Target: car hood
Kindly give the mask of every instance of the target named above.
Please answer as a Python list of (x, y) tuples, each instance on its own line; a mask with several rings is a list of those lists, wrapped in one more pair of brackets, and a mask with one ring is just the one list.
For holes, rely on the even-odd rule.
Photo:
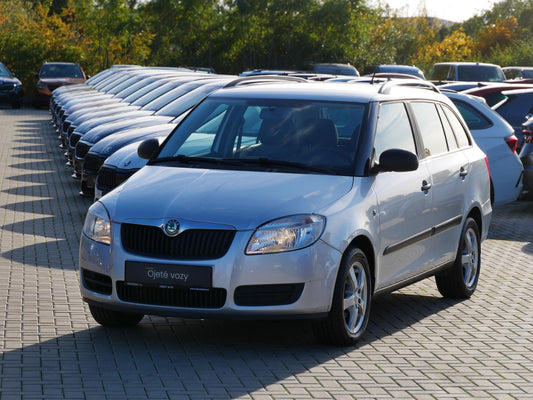
[(147, 127), (153, 125), (158, 125), (171, 122), (172, 118), (170, 117), (164, 117), (151, 115), (147, 115), (142, 117), (133, 117), (105, 123), (100, 124), (91, 129), (84, 135), (83, 140), (88, 143), (95, 143), (112, 134), (118, 133), (122, 131), (136, 127)]
[(78, 124), (76, 130), (78, 133), (85, 134), (91, 129), (100, 125), (121, 120), (134, 118), (143, 115), (152, 115), (152, 112), (149, 112), (140, 110), (136, 110), (134, 106), (127, 106), (132, 108), (132, 110), (128, 112), (129, 108), (119, 109), (109, 110), (109, 115), (106, 111), (103, 115), (100, 115), (96, 112), (93, 114), (90, 113), (72, 122)]
[(158, 221), (162, 219), (175, 218), (184, 220), (231, 226), (239, 230), (251, 230), (268, 221), (288, 215), (304, 213), (319, 213), (350, 191), (353, 184), (353, 177), (312, 174), (303, 174), (205, 169), (147, 166), (135, 174), (123, 186), (101, 199), (115, 222), (130, 222), (142, 220)]
[(97, 154), (103, 156), (109, 156), (121, 148), (133, 142), (138, 142), (150, 138), (166, 137), (173, 131), (176, 125), (172, 123), (164, 123), (166, 124), (161, 124), (145, 126), (123, 130), (100, 140), (92, 146), (90, 153)]
[(59, 86), (66, 85), (77, 84), (85, 82), (85, 78), (77, 78), (61, 77), (59, 78), (42, 78), (38, 79), (43, 83), (48, 85)]
[(0, 84), (6, 83), (21, 84), (21, 81), (17, 78), (16, 77), (0, 76)]

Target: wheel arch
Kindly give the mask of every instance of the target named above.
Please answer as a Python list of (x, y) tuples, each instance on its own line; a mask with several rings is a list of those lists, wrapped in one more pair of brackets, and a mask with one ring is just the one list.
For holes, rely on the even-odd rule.
[(481, 210), (477, 207), (475, 207), (470, 210), (468, 216), (466, 217), (471, 217), (476, 223), (478, 227), (480, 234), (482, 231), (482, 227), (483, 229), (482, 222), (483, 218), (482, 217)]
[(367, 258), (369, 264), (371, 275), (371, 282), (372, 286), (371, 291), (374, 292), (375, 284), (375, 256), (374, 247), (370, 239), (367, 236), (361, 235), (354, 238), (347, 247), (343, 255), (343, 259), (347, 255), (348, 251), (353, 248), (358, 248), (362, 250)]

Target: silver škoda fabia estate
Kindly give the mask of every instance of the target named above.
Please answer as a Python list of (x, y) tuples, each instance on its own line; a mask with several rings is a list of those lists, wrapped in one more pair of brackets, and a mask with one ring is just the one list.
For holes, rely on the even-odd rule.
[(150, 138), (139, 146), (139, 154), (150, 161), (126, 182), (91, 206), (81, 236), (79, 263), (82, 295), (96, 321), (103, 325), (120, 326), (136, 325), (146, 314), (178, 316), (189, 318), (310, 318), (321, 340), (338, 345), (351, 345), (361, 338), (369, 320), (372, 296), (399, 288), (433, 275), (442, 296), (467, 299), (475, 292), (480, 272), (480, 245), (487, 235), (491, 213), (488, 165), (485, 155), (476, 145), (455, 106), (433, 86), (419, 81), (391, 81), (378, 83), (328, 83), (320, 82), (249, 84), (217, 90), (193, 110), (159, 148), (159, 141)]

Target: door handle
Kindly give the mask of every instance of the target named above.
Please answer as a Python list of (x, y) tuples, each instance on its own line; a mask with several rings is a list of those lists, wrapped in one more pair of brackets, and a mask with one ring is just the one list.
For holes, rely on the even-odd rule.
[(422, 183), (421, 191), (425, 191), (424, 192), (428, 191), (432, 187), (431, 183), (428, 183), (425, 179)]
[(468, 171), (463, 167), (462, 166), (459, 173), (460, 177), (464, 177), (463, 178), (468, 174)]

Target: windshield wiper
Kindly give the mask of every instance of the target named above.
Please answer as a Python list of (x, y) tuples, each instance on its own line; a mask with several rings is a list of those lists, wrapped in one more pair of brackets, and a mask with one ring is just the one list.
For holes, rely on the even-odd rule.
[(174, 162), (176, 161), (185, 164), (195, 164), (204, 163), (220, 165), (230, 165), (237, 166), (242, 165), (239, 160), (233, 159), (223, 159), (207, 157), (188, 156), (186, 155), (179, 154), (172, 157), (168, 157), (158, 158), (151, 161), (150, 164), (153, 164), (169, 162)]
[(245, 165), (256, 165), (268, 168), (275, 168), (280, 167), (296, 169), (306, 171), (321, 173), (330, 173), (336, 170), (334, 167), (318, 167), (308, 164), (290, 161), (271, 159), (263, 157), (257, 158), (246, 158), (242, 159), (232, 158), (218, 158), (204, 157), (188, 156), (180, 154), (176, 156), (160, 158), (150, 161), (151, 165), (160, 163), (173, 162), (178, 162), (183, 164), (194, 165), (205, 163), (209, 164), (239, 167)]
[(253, 164), (262, 166), (267, 167), (285, 167), (321, 173), (327, 173), (331, 172), (332, 168), (328, 168), (324, 167), (322, 168), (318, 167), (308, 164), (290, 161), (282, 160), (271, 159), (263, 157), (255, 158), (238, 159), (243, 164)]

